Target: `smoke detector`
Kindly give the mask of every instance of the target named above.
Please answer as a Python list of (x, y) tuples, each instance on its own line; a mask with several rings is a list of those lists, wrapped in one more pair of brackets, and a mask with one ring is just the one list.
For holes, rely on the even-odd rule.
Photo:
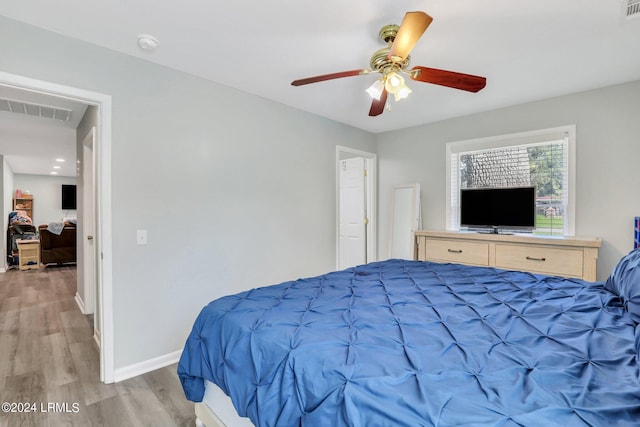
[(152, 51), (157, 48), (158, 44), (159, 46), (159, 41), (153, 36), (146, 34), (139, 34), (137, 37), (138, 44), (140, 48), (146, 51)]

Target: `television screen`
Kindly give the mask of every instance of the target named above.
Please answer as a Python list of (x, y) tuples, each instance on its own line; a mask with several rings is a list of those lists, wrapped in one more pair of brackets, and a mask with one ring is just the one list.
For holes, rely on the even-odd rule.
[(532, 230), (535, 226), (535, 187), (516, 187), (514, 188), (499, 188), (463, 189), (460, 193), (460, 225), (469, 228), (481, 228), (506, 229)]
[(63, 210), (73, 210), (77, 209), (76, 204), (76, 185), (68, 185), (62, 184), (62, 191), (61, 204)]

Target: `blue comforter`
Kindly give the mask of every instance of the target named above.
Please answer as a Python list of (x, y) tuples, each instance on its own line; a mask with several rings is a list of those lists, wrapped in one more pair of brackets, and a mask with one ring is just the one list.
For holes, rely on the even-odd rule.
[(177, 370), (188, 400), (202, 401), (205, 379), (215, 383), (230, 396), (239, 414), (250, 418), (256, 426), (546, 426), (640, 426), (640, 389), (639, 366), (640, 330), (625, 310), (619, 297), (604, 288), (603, 284), (487, 268), (390, 259), (320, 276), (252, 290), (213, 301), (201, 311), (186, 344)]

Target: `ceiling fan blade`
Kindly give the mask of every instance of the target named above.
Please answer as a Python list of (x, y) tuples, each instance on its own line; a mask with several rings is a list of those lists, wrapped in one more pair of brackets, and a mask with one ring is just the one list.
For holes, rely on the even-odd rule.
[(412, 79), (417, 81), (435, 84), (463, 90), (471, 92), (477, 92), (484, 88), (486, 84), (486, 78), (484, 77), (443, 70), (418, 66), (416, 66), (409, 72)]
[(416, 12), (407, 12), (404, 17), (400, 27), (397, 33), (389, 54), (389, 58), (396, 57), (400, 58), (402, 60), (406, 59), (415, 45), (432, 21), (434, 19), (424, 12), (418, 11)]
[(364, 69), (360, 69), (356, 70), (353, 70), (334, 73), (305, 78), (292, 81), (291, 85), (295, 86), (299, 86), (318, 82), (347, 77), (362, 75), (370, 73), (370, 70)]
[(377, 116), (383, 113), (386, 103), (388, 94), (386, 89), (384, 89), (381, 95), (379, 100), (373, 99), (369, 113), (369, 116)]

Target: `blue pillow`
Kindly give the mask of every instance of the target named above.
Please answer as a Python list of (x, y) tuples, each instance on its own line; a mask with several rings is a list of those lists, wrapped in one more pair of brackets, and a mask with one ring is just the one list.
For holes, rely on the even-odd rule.
[(640, 249), (635, 249), (620, 260), (605, 283), (605, 288), (618, 295), (622, 300), (625, 308), (630, 314), (632, 318), (636, 323), (640, 323)]

